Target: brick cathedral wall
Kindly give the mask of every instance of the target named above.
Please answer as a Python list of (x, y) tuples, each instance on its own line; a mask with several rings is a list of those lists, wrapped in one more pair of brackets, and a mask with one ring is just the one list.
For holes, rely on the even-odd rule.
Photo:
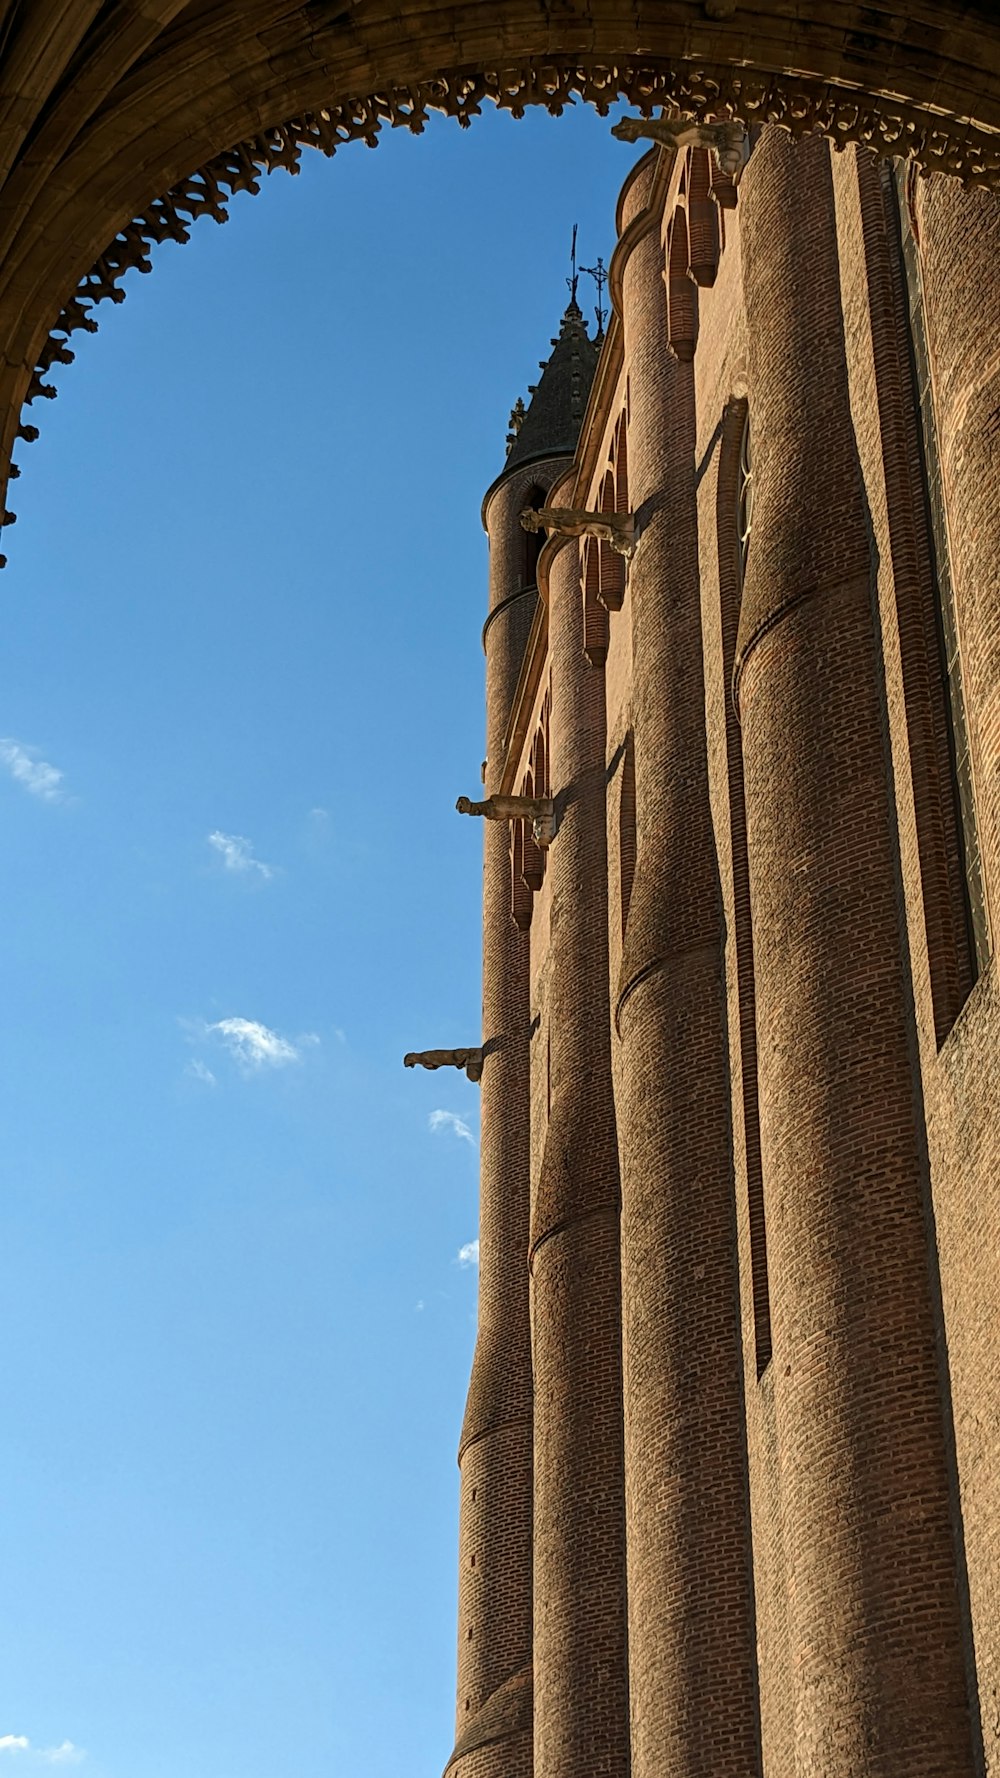
[[(630, 396), (629, 493), (644, 532), (601, 669), (588, 667), (566, 624), (581, 621), (580, 550), (549, 550), (554, 789), (564, 806), (526, 942), (505, 939), (530, 1020), (504, 1118), (533, 1183), (532, 1334), (538, 1438), (534, 1477), (537, 1778), (626, 1771), (620, 1545), (623, 1478), (629, 1526), (631, 1761), (636, 1778), (762, 1770), (766, 1778), (960, 1778), (979, 1769), (977, 1675), (988, 1773), (1000, 1760), (1000, 1271), (995, 1262), (1000, 1205), (1000, 995), (992, 962), (963, 1006), (971, 977), (935, 604), (934, 551), (892, 175), (866, 151), (801, 145), (765, 130), (746, 169), (712, 280), (707, 219), (689, 217), (703, 282), (679, 296), (666, 247), (683, 167), (652, 156), (628, 180), (620, 206), (624, 356), (573, 503), (596, 507), (616, 418)], [(996, 905), (1000, 590), (995, 416), (1000, 407), (997, 293), (1000, 205), (936, 179), (919, 187), (916, 208), (988, 890)], [(526, 1774), (525, 1689), (490, 1697), (507, 1738), (462, 1753), (462, 1778)], [(738, 455), (748, 406), (758, 495), (744, 592), (737, 554)], [(612, 1199), (615, 1121), (622, 1169), (625, 1378), (616, 1382), (617, 1233)], [(631, 877), (622, 801), (631, 746), (639, 859)], [(500, 839), (509, 898), (508, 831), (498, 826), (493, 904), (500, 909)], [(521, 545), (505, 519), (495, 569)], [(617, 1011), (611, 1107), (606, 1035)], [(510, 701), (522, 629), (500, 698)]]

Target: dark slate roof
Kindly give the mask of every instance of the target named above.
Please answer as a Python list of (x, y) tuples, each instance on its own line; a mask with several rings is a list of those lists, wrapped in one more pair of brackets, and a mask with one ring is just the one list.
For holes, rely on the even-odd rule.
[(537, 385), (529, 388), (530, 402), (510, 445), (505, 470), (544, 456), (572, 455), (575, 451), (600, 349), (600, 342), (590, 339), (579, 307), (573, 300), (563, 315), (559, 336), (551, 342), (554, 349), (549, 359), (542, 366), (542, 375)]

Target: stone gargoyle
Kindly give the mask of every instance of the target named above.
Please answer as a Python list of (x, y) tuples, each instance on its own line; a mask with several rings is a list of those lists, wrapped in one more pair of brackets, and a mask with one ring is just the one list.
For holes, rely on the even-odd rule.
[(745, 128), (742, 123), (733, 121), (699, 122), (688, 115), (651, 119), (625, 118), (612, 127), (611, 134), (621, 141), (630, 142), (647, 139), (677, 150), (690, 146), (703, 146), (713, 151), (721, 172), (736, 184), (743, 170)]
[(494, 795), (483, 801), (473, 801), (465, 796), (460, 796), (455, 805), (459, 813), (497, 821), (530, 820), (535, 843), (543, 850), (549, 846), (555, 834), (554, 804), (552, 797), (530, 797), (522, 795)]
[(585, 510), (555, 507), (544, 507), (540, 509), (527, 508), (520, 515), (520, 524), (528, 532), (536, 532), (543, 529), (555, 535), (568, 538), (592, 536), (606, 543), (615, 551), (628, 559), (633, 556), (636, 545), (634, 514), (602, 513)]
[(464, 1071), (471, 1082), (478, 1082), (481, 1078), (483, 1063), (483, 1050), (479, 1048), (432, 1049), (424, 1052), (408, 1052), (403, 1059), (404, 1066), (410, 1068), (418, 1066), (433, 1071), (443, 1067), (454, 1067)]

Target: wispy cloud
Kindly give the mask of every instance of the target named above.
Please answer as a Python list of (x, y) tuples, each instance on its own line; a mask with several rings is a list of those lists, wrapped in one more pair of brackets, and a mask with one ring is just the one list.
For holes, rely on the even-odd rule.
[[(40, 799), (51, 802), (61, 800), (64, 794), (62, 787), (63, 772), (38, 756), (38, 748), (24, 745), (10, 738), (1, 738), (0, 743), (0, 764), (6, 766), (12, 778), (26, 790)], [(0, 1750), (3, 1744), (0, 1739)]]
[(189, 1061), (184, 1071), (186, 1075), (199, 1081), (208, 1086), (213, 1087), (217, 1085), (216, 1077), (211, 1070), (201, 1059), (196, 1057)]
[(458, 1265), (465, 1268), (478, 1267), (480, 1243), (478, 1238), (465, 1244), (460, 1248), (456, 1257)]
[(260, 1022), (233, 1016), (206, 1026), (207, 1034), (217, 1035), (230, 1053), (245, 1071), (252, 1072), (268, 1067), (281, 1067), (301, 1060), (301, 1045), (319, 1043), (318, 1037), (310, 1032), (293, 1043)]
[(437, 1109), (430, 1113), (428, 1121), (429, 1129), (434, 1133), (439, 1133), (443, 1130), (450, 1130), (454, 1135), (475, 1147), (476, 1141), (472, 1131), (461, 1117), (447, 1110)]
[(3, 1735), (0, 1739), (0, 1753), (21, 1754), (29, 1754), (33, 1760), (39, 1760), (52, 1765), (81, 1763), (86, 1757), (83, 1749), (79, 1748), (69, 1740), (64, 1740), (59, 1746), (48, 1748), (34, 1747), (27, 1736)]
[(207, 835), (207, 842), (221, 857), (226, 870), (240, 874), (256, 874), (264, 880), (270, 880), (276, 874), (273, 867), (254, 857), (252, 841), (243, 836), (226, 834), (217, 829)]

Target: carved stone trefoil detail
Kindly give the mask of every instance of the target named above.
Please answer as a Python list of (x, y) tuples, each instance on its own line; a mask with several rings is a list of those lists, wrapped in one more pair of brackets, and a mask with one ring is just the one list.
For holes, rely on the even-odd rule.
[(626, 558), (631, 560), (637, 544), (634, 513), (604, 513), (572, 508), (544, 507), (540, 509), (525, 509), (520, 516), (521, 527), (527, 531), (534, 532), (544, 529), (551, 534), (566, 538), (581, 537), (595, 537)]
[(483, 801), (474, 801), (463, 795), (457, 799), (456, 808), (459, 813), (497, 821), (525, 820), (530, 822), (535, 843), (542, 849), (547, 849), (555, 836), (555, 820), (554, 803), (552, 797), (530, 797), (523, 795), (494, 795)]
[(418, 1066), (431, 1071), (444, 1067), (453, 1067), (465, 1072), (470, 1081), (479, 1082), (483, 1066), (483, 1048), (456, 1048), (452, 1049), (436, 1049), (423, 1052), (408, 1052), (403, 1059), (403, 1066), (410, 1068)]

